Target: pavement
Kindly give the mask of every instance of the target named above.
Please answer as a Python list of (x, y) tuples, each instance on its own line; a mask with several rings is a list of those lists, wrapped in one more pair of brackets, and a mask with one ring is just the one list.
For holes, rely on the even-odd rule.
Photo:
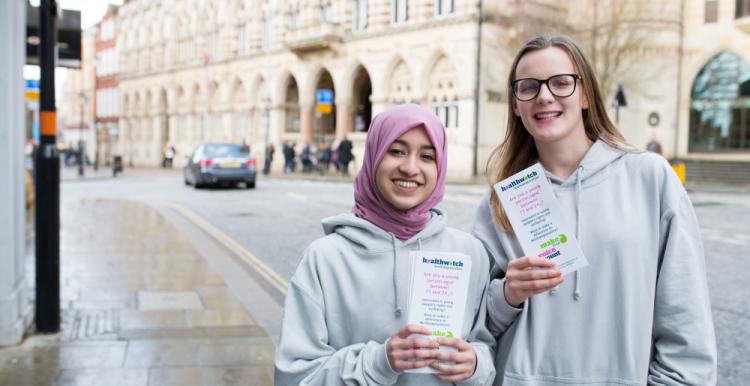
[[(120, 385), (135, 386), (158, 385), (272, 385), (274, 342), (278, 340), (282, 293), (253, 272), (248, 272), (248, 265), (229, 247), (205, 231), (208, 224), (198, 225), (189, 219), (190, 211), (173, 204), (151, 205), (133, 201), (107, 200), (67, 200), (63, 197), (61, 204), (61, 293), (62, 331), (51, 335), (29, 334), (21, 345), (0, 349), (0, 385)], [(33, 271), (33, 251), (29, 259), (29, 270)]]
[[(20, 346), (0, 348), (0, 385), (139, 385), (272, 385), (274, 346), (278, 339), (286, 280), (225, 233), (200, 214), (172, 201), (133, 201), (110, 198), (76, 198), (61, 196), (61, 286), (62, 328), (60, 333), (51, 335), (29, 334)], [(750, 186), (699, 184), (686, 185), (699, 211), (714, 208), (717, 202), (737, 203), (747, 208)], [(101, 168), (97, 171), (87, 168), (84, 177), (78, 177), (76, 168), (62, 168), (61, 181), (94, 190), (98, 181), (112, 178), (111, 169)], [(258, 176), (278, 180), (303, 180), (350, 183), (353, 177), (345, 178), (333, 173), (326, 175), (294, 173), (287, 175)], [(454, 184), (451, 196), (458, 206), (465, 199), (474, 203), (477, 190), (483, 190), (485, 182), (482, 178), (473, 185)], [(127, 179), (134, 175), (159, 176), (179, 176), (182, 169), (127, 169), (116, 179)], [(29, 277), (33, 278), (33, 251), (29, 248)], [(738, 338), (740, 331), (733, 331), (729, 336)], [(716, 314), (717, 325), (721, 325), (721, 315)], [(26, 240), (33, 248), (33, 237)]]

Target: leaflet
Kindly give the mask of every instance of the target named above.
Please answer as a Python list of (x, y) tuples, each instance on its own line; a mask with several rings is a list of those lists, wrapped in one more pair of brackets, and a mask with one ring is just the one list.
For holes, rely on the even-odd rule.
[(556, 263), (556, 267), (565, 275), (588, 265), (587, 260), (582, 251), (574, 233), (564, 218), (559, 204), (540, 164), (536, 163), (530, 167), (494, 185), (495, 190), (509, 219), (516, 236), (526, 255), (540, 257), (552, 260)]
[[(454, 338), (461, 338), (471, 275), (471, 258), (465, 254), (455, 253), (419, 251), (412, 251), (410, 255), (411, 261), (410, 292), (407, 323), (424, 326), (432, 331), (431, 340), (439, 337)], [(415, 369), (405, 370), (411, 373), (438, 373), (433, 367), (423, 367)], [(456, 351), (454, 347), (441, 345), (439, 351)]]

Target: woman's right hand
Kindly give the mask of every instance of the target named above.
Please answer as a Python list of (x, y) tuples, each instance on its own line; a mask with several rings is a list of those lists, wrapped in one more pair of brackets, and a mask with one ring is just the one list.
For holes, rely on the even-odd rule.
[(553, 261), (543, 258), (528, 256), (510, 260), (505, 276), (504, 295), (508, 304), (514, 307), (518, 307), (530, 297), (537, 294), (550, 290), (563, 282), (563, 277), (560, 271), (554, 268), (555, 264)]
[[(436, 340), (427, 338), (431, 335), (431, 331), (425, 327), (417, 325), (406, 325), (400, 329), (390, 337), (386, 347), (387, 355), (391, 368), (398, 373), (403, 372), (404, 370), (423, 367), (431, 365), (437, 359), (439, 345)], [(409, 337), (413, 334), (420, 334), (426, 337)]]

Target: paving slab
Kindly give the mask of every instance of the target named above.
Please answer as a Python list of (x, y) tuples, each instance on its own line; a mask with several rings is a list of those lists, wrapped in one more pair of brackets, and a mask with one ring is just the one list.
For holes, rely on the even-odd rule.
[[(78, 200), (71, 199), (61, 202), (61, 289), (62, 331), (53, 335), (29, 335), (20, 346), (0, 348), (0, 386), (101, 385), (143, 386), (150, 385), (272, 385), (274, 342), (209, 260), (214, 258), (197, 249), (192, 238), (187, 237), (156, 209), (140, 202), (97, 199)], [(211, 251), (221, 254), (222, 246), (214, 246)], [(264, 293), (241, 295), (265, 298)]]

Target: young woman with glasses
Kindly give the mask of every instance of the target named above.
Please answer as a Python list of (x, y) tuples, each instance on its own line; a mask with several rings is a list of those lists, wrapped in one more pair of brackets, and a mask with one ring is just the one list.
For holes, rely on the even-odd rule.
[(489, 194), (478, 209), (474, 232), (494, 259), (488, 298), (489, 327), (498, 340), (496, 385), (710, 385), (716, 382), (716, 349), (700, 230), (690, 199), (667, 162), (661, 157), (632, 148), (608, 118), (592, 67), (574, 42), (562, 35), (543, 35), (528, 42), (517, 55), (511, 67), (508, 84), (510, 95), (507, 130), (503, 141), (494, 151), (488, 163), (488, 175), (494, 184), (539, 161), (544, 168), (567, 221), (573, 227), (589, 265), (563, 278), (550, 260), (533, 256), (525, 256), (497, 196)]

